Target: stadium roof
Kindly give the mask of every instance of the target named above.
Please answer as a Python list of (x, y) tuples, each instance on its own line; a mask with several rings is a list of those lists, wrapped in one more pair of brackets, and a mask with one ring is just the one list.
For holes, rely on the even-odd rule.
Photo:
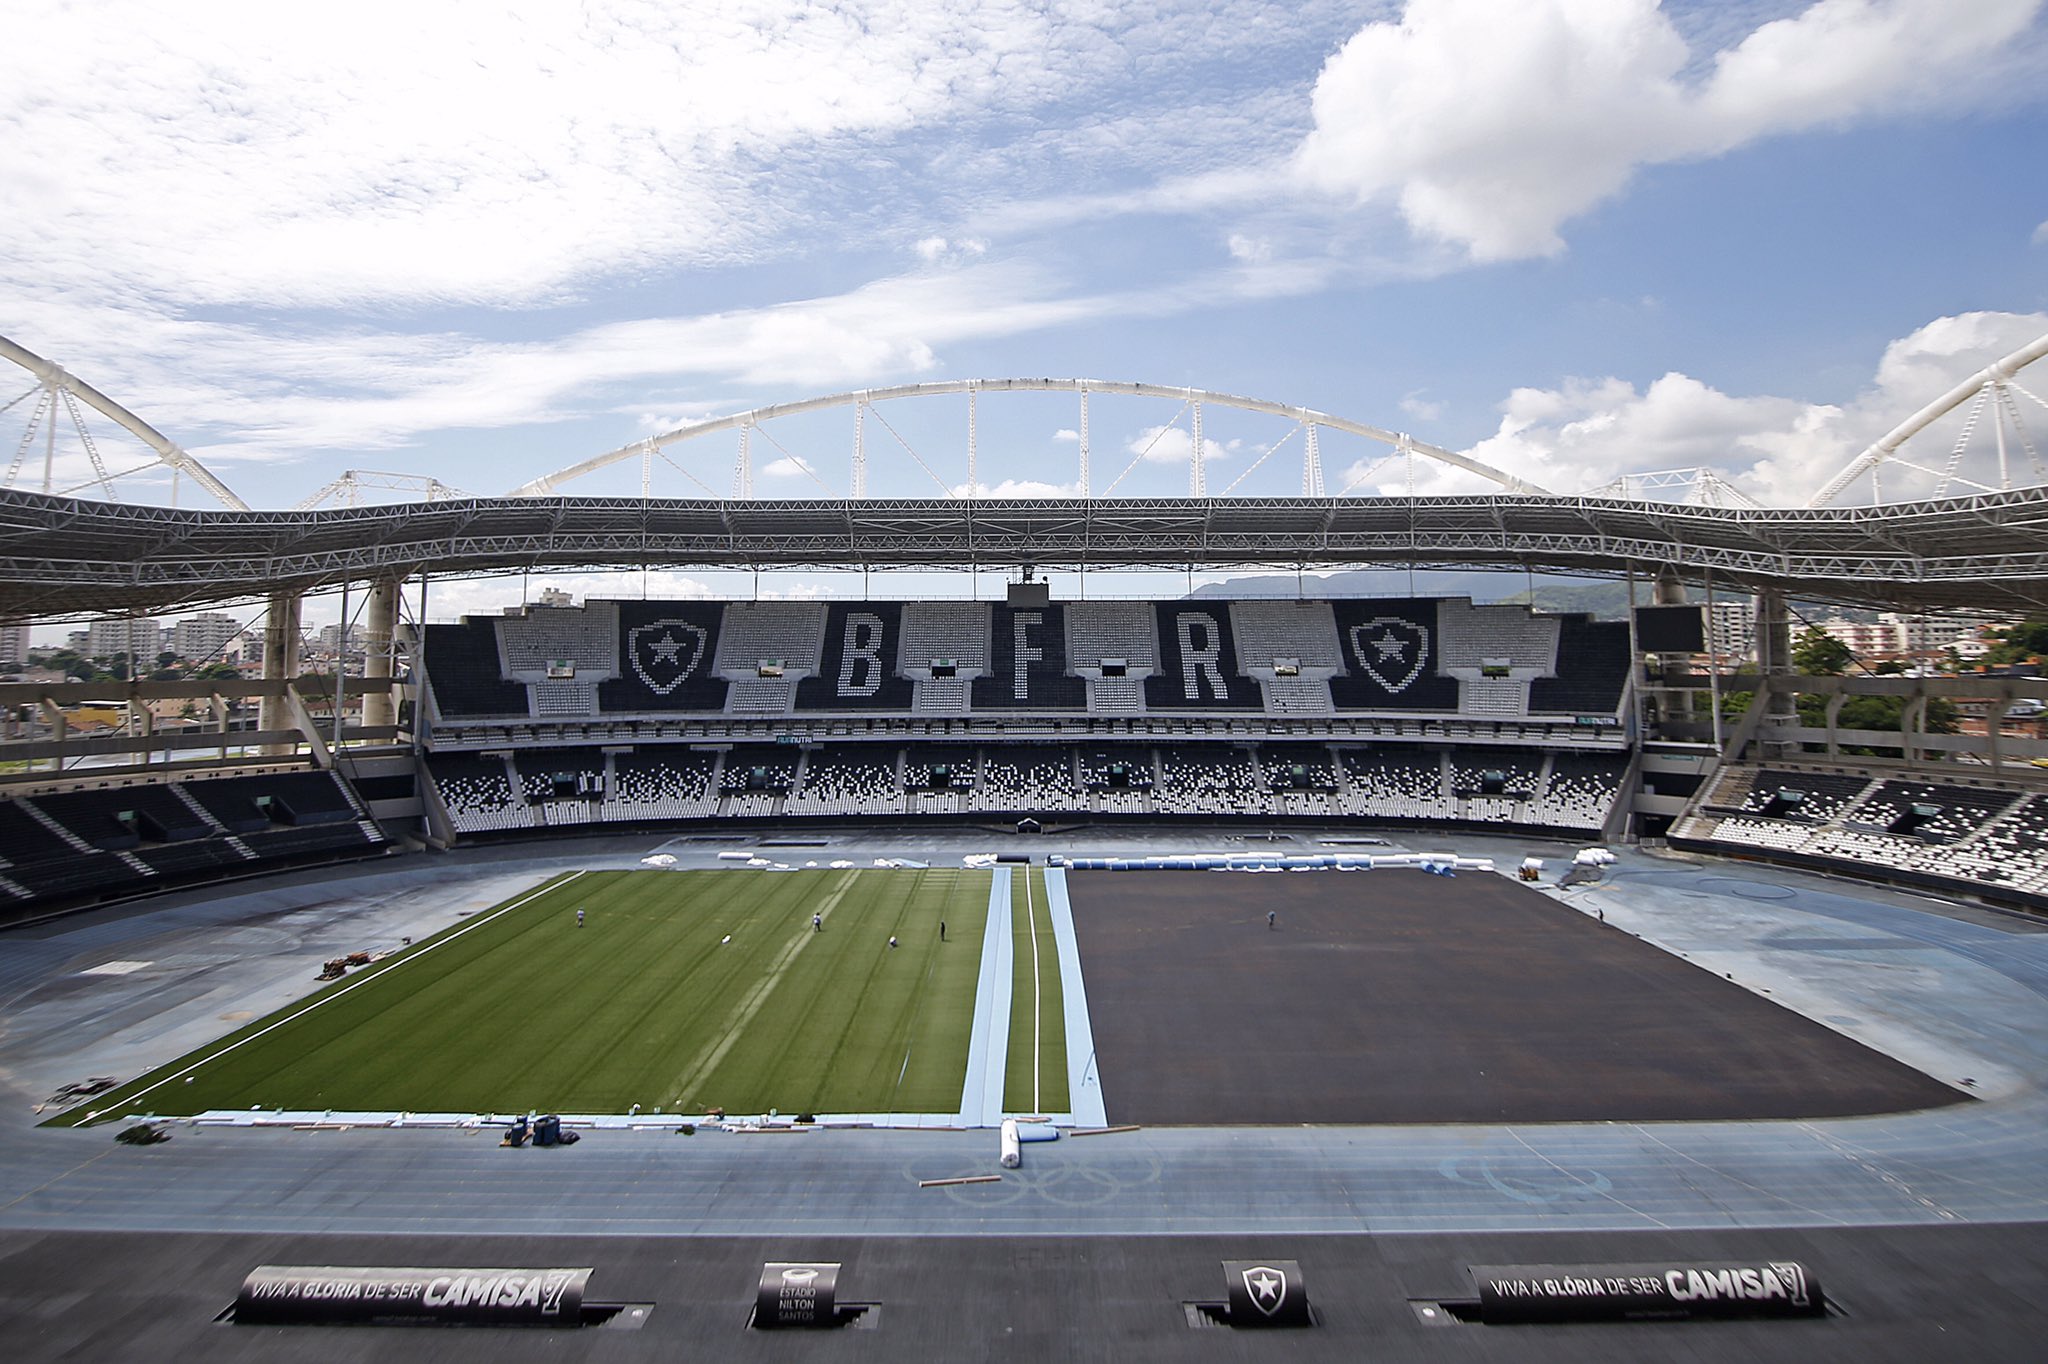
[(456, 500), (299, 511), (216, 511), (122, 504), (0, 489), (0, 617), (17, 619), (99, 612), (151, 614), (282, 590), (309, 591), (395, 572), (446, 575), (588, 567), (849, 567), (1328, 568), (1409, 565), (1610, 574), (1671, 568), (1735, 591), (1775, 585), (1802, 597), (1897, 609), (2048, 610), (2048, 487), (1995, 493), (1853, 508), (1750, 509), (1583, 496), (1498, 495), (1400, 498), (897, 499), (753, 501), (570, 497)]

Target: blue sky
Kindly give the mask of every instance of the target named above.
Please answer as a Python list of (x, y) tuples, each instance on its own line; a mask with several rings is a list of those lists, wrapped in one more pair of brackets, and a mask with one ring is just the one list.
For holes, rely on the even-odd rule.
[[(488, 494), (696, 417), (826, 392), (924, 380), (1018, 375), (1139, 379), (1297, 403), (1414, 434), (1567, 492), (1639, 471), (1709, 465), (1762, 501), (1800, 502), (1874, 437), (1963, 375), (2048, 331), (2048, 51), (2040, 0), (1471, 0), (954, 3), (363, 4), (311, 17), (288, 5), (95, 3), (17, 8), (0, 55), (0, 331), (110, 392), (196, 453), (254, 505), (293, 505), (347, 468), (413, 472)], [(983, 491), (1055, 491), (1074, 480), (1073, 403), (1021, 399), (980, 412)], [(1093, 409), (1095, 488), (1135, 459), (1123, 492), (1186, 489), (1185, 415), (1134, 400)], [(964, 403), (884, 413), (949, 486), (964, 485)], [(845, 487), (851, 416), (776, 431), (836, 491)], [(1408, 474), (1363, 445), (1325, 442), (1331, 490), (1399, 492)], [(1211, 413), (1215, 490), (1288, 426)], [(872, 492), (934, 493), (936, 484), (871, 427)], [(757, 491), (799, 497), (820, 489), (757, 442)], [(729, 489), (733, 446), (670, 449), (709, 488)], [(1299, 436), (1243, 488), (1285, 494), (1299, 487)], [(630, 465), (564, 487), (566, 493), (638, 490)], [(1417, 488), (1480, 492), (1469, 474), (1425, 464)], [(698, 496), (700, 487), (664, 470), (657, 491)]]

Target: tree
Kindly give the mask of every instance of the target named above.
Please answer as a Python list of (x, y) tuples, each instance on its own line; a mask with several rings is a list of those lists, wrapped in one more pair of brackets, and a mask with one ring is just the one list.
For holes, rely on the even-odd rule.
[(2048, 657), (2048, 617), (2030, 617), (2009, 627), (1988, 629), (1984, 636), (1993, 642), (1981, 662), (1992, 665), (2019, 663), (2041, 657)]
[(1796, 670), (1802, 674), (1821, 676), (1837, 676), (1845, 672), (1855, 658), (1847, 645), (1816, 627), (1809, 626), (1798, 638), (1792, 649), (1792, 661)]

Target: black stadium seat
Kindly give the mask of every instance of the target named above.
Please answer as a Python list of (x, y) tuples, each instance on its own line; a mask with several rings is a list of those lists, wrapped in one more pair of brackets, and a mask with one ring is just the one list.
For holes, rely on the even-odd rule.
[(440, 711), (444, 717), (524, 716), (530, 712), (527, 687), (502, 679), (495, 619), (488, 617), (472, 617), (458, 624), (430, 624), (425, 627), (424, 648), (426, 670)]
[(601, 710), (608, 713), (668, 711), (718, 712), (725, 708), (728, 684), (713, 671), (723, 609), (716, 603), (623, 601), (617, 603), (620, 637), (621, 676), (597, 686)]
[(992, 608), (991, 659), (990, 675), (974, 680), (970, 689), (974, 711), (1052, 711), (1084, 709), (1087, 699), (1085, 682), (1067, 674), (1064, 616), (1061, 606), (1056, 604), (1040, 607), (1016, 607), (997, 605)]
[(1331, 679), (1332, 700), (1339, 711), (1415, 710), (1455, 712), (1460, 702), (1456, 679), (1438, 675), (1441, 642), (1437, 631), (1437, 606), (1434, 600), (1389, 599), (1385, 600), (1345, 600), (1332, 603), (1347, 675)]
[(800, 681), (797, 691), (798, 710), (852, 709), (903, 712), (912, 709), (913, 683), (898, 677), (902, 608), (900, 603), (834, 604), (828, 611), (819, 675)]
[(1144, 694), (1148, 710), (1222, 710), (1263, 708), (1263, 694), (1255, 681), (1241, 674), (1230, 628), (1227, 603), (1162, 603), (1157, 606), (1159, 650), (1158, 673), (1144, 681)]

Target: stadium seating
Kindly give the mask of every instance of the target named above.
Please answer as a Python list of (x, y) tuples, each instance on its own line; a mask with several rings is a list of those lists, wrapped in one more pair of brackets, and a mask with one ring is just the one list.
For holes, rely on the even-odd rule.
[(598, 687), (601, 708), (608, 714), (686, 711), (715, 712), (725, 710), (728, 686), (711, 665), (721, 637), (724, 609), (716, 604), (689, 602), (642, 602), (613, 602), (619, 629), (620, 676)]
[(890, 603), (593, 601), (580, 608), (545, 608), (427, 628), (427, 664), (447, 744), (516, 717), (556, 724), (680, 712), (764, 720), (845, 712), (931, 718), (1078, 713), (1110, 719), (1145, 716), (1161, 736), (1203, 714), (1259, 713), (1286, 720), (1407, 712), (1509, 725), (1526, 724), (1535, 712), (1614, 715), (1627, 681), (1627, 629), (1614, 623), (1532, 614), (1519, 606), (1476, 607), (1463, 600), (1194, 600), (1175, 602), (1076, 602), (1033, 607), (981, 602)]
[(972, 809), (1009, 814), (1033, 814), (1088, 809), (1088, 801), (1076, 783), (1073, 754), (1069, 748), (1055, 746), (1003, 745), (983, 749), (982, 784), (973, 794)]
[[(835, 604), (829, 609), (824, 638), (824, 648), (819, 675), (804, 680), (797, 686), (796, 705), (803, 710), (859, 709), (901, 712), (912, 708), (914, 684), (899, 675), (903, 607), (897, 603), (864, 603), (855, 605)], [(928, 674), (931, 666), (928, 657), (918, 665)]]
[[(1992, 789), (1894, 780), (1883, 782), (1845, 813), (1845, 822), (1853, 826), (1868, 825), (1893, 833), (1910, 834), (1926, 842), (1954, 843), (1969, 837), (2019, 800), (2017, 793)], [(1930, 816), (1916, 813), (1915, 806), (1935, 810)]]
[(1446, 786), (1442, 753), (1432, 750), (1412, 751), (1395, 748), (1379, 747), (1368, 749), (1342, 749), (1339, 753), (1344, 778), (1343, 809), (1346, 814), (1400, 820), (1442, 820), (1454, 817), (1457, 808)]
[(905, 748), (902, 753), (901, 782), (906, 789), (963, 791), (972, 790), (978, 783), (979, 760), (976, 751), (969, 747), (934, 744), (917, 744)]
[(300, 826), (325, 823), (353, 823), (363, 814), (339, 778), (328, 772), (294, 771), (190, 782), (185, 789), (215, 821), (231, 832), (261, 832), (273, 824)]
[(570, 666), (578, 679), (593, 682), (616, 676), (619, 671), (617, 603), (593, 600), (583, 607), (528, 607), (522, 613), (497, 617), (505, 676), (531, 681), (543, 677), (562, 663)]
[(1490, 665), (1503, 666), (1516, 675), (1528, 677), (1549, 676), (1555, 672), (1559, 654), (1561, 617), (1531, 613), (1526, 608), (1512, 605), (1476, 606), (1464, 598), (1439, 601), (1437, 615), (1441, 638), (1439, 672), (1479, 671)]
[(901, 608), (902, 631), (898, 651), (900, 676), (913, 679), (931, 679), (934, 665), (950, 665), (955, 678), (971, 680), (990, 671), (990, 605), (974, 601), (904, 603)]
[(1225, 815), (1260, 811), (1267, 806), (1267, 794), (1260, 779), (1258, 766), (1250, 750), (1236, 746), (1212, 744), (1163, 746), (1160, 752), (1161, 781), (1155, 790), (1154, 813), (1169, 815)]
[(798, 679), (783, 677), (758, 677), (750, 676), (729, 680), (727, 710), (733, 714), (770, 716), (787, 714), (793, 709), (796, 699)]
[(1334, 710), (1329, 678), (1300, 676), (1260, 678), (1258, 684), (1263, 695), (1263, 707), (1269, 714), (1286, 716), (1297, 715), (1330, 715)]
[(1270, 676), (1283, 661), (1299, 669), (1303, 675), (1330, 676), (1345, 669), (1332, 608), (1327, 601), (1287, 600), (1249, 600), (1230, 603), (1228, 609), (1240, 662), (1247, 676)]
[(598, 748), (569, 748), (521, 749), (513, 754), (513, 769), (519, 781), (520, 796), (530, 803), (554, 801), (597, 801), (603, 798), (605, 787), (603, 754)]
[(91, 849), (91, 845), (75, 834), (68, 832), (28, 801), (0, 801), (0, 867), (61, 858)]
[(530, 684), (534, 717), (542, 719), (580, 717), (594, 717), (598, 711), (598, 689), (595, 683), (555, 679), (542, 679)]
[(428, 624), (424, 631), (424, 660), (437, 708), (442, 718), (523, 716), (530, 714), (528, 691), (523, 685), (503, 680), (495, 617), (474, 617), (457, 624)]
[(1067, 656), (1073, 672), (1085, 680), (1087, 711), (1097, 715), (1132, 715), (1144, 713), (1144, 680), (1157, 670), (1158, 649), (1156, 616), (1149, 604), (1138, 602), (1075, 602), (1064, 606)]
[(326, 771), (280, 770), (261, 774), (68, 790), (0, 801), (0, 907), (61, 906), (202, 880), (258, 864), (274, 864), (375, 851), (387, 842), (339, 777)]
[(1611, 715), (1619, 711), (1629, 673), (1629, 634), (1627, 622), (1597, 621), (1583, 615), (1558, 617), (1557, 677), (1532, 681), (1529, 690), (1530, 712)]
[(1965, 875), (1987, 884), (2048, 893), (2048, 796), (2033, 795), (2022, 798), (1983, 827), (1967, 846), (1944, 850), (1946, 863)]
[(1333, 601), (1332, 611), (1347, 674), (1329, 682), (1334, 704), (1339, 711), (1435, 711), (1456, 713), (1460, 703), (1457, 680), (1440, 675), (1436, 600), (1385, 599)]
[(1232, 634), (1227, 603), (1161, 603), (1156, 607), (1161, 654), (1158, 672), (1143, 681), (1147, 711), (1259, 709), (1263, 703), (1258, 685), (1242, 673)]
[(1622, 793), (1622, 783), (1629, 762), (1625, 754), (1582, 754), (1565, 752), (1553, 755), (1545, 786), (1536, 804), (1534, 822), (1551, 827), (1602, 830)]
[(615, 821), (701, 818), (716, 814), (718, 801), (713, 785), (720, 757), (716, 751), (694, 750), (682, 745), (667, 744), (613, 755), (612, 778), (602, 817)]
[(760, 676), (763, 665), (773, 665), (783, 678), (794, 680), (818, 674), (825, 643), (826, 606), (809, 602), (754, 602), (726, 604), (714, 658), (713, 669), (730, 680)]
[(787, 799), (783, 813), (797, 815), (882, 816), (903, 814), (906, 810), (905, 794), (897, 774), (897, 749), (886, 745), (851, 745), (829, 749), (814, 749), (805, 762), (801, 786)]
[[(1772, 817), (1798, 820), (1812, 824), (1826, 823), (1841, 813), (1872, 784), (1867, 778), (1847, 775), (1761, 768), (1756, 774), (1752, 788), (1740, 808), (1748, 812), (1770, 813), (1774, 804), (1779, 807)], [(1795, 803), (1780, 799), (1780, 791), (1800, 793), (1802, 799)]]
[(751, 792), (779, 795), (789, 792), (796, 784), (798, 767), (804, 756), (803, 751), (791, 745), (743, 745), (732, 748), (726, 755), (720, 771), (720, 790), (725, 796)]
[(457, 832), (473, 832), (533, 826), (528, 803), (515, 795), (507, 759), (501, 755), (440, 752), (429, 755), (428, 768)]
[(1325, 745), (1269, 743), (1260, 748), (1258, 758), (1269, 787), (1275, 790), (1290, 789), (1334, 792), (1340, 789), (1336, 760), (1330, 749)]
[(1126, 676), (1142, 678), (1157, 670), (1159, 655), (1156, 616), (1150, 603), (1113, 601), (1109, 602), (1078, 602), (1065, 604), (1066, 646), (1075, 672), (1082, 675), (1099, 675), (1106, 664), (1122, 666)]
[(1068, 675), (1064, 606), (1016, 607), (991, 605), (991, 661), (988, 675), (971, 682), (971, 705), (976, 712), (1053, 711), (1084, 709), (1088, 700), (1082, 679)]
[(179, 784), (160, 784), (54, 793), (35, 797), (33, 805), (97, 849), (108, 850), (135, 849), (141, 842), (166, 843), (205, 837), (219, 828), (204, 812), (182, 795)]

